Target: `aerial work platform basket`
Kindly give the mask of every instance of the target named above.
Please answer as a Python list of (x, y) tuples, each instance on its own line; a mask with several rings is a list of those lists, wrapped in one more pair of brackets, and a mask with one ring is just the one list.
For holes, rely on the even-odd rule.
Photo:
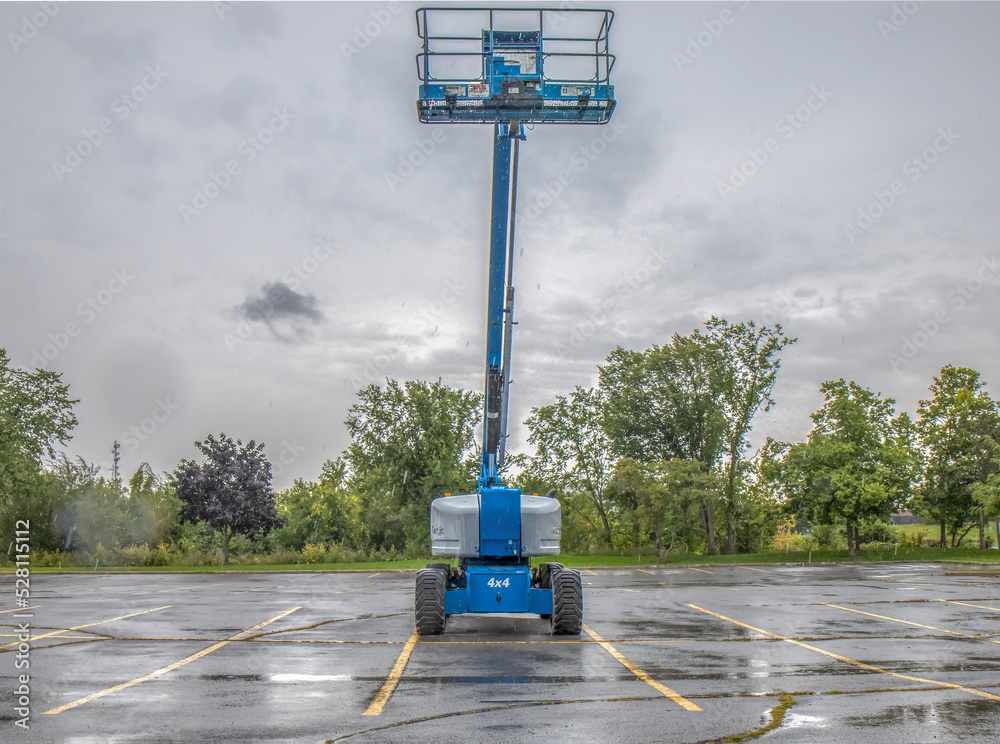
[(515, 8), (422, 8), (417, 11), (417, 30), (423, 49), (415, 58), (420, 84), (417, 106), (419, 120), (424, 123), (608, 123), (616, 104), (609, 76), (615, 60), (609, 49), (609, 34), (614, 12), (603, 9), (523, 9)]

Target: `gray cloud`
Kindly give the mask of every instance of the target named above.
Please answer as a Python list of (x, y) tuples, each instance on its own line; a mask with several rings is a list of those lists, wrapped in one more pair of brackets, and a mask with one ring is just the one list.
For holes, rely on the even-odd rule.
[[(166, 425), (128, 457), (168, 471), (209, 431), (227, 430), (267, 443), (269, 453), (295, 439), (307, 448), (281, 478), (312, 477), (349, 443), (342, 421), (360, 382), (422, 378), (482, 390), (492, 139), (489, 126), (442, 126), (430, 154), (423, 153), (436, 129), (416, 122), (414, 4), (224, 2), (220, 3), (68, 3), (16, 51), (8, 42), (38, 6), (0, 2), (0, 129), (5, 134), (0, 156), (0, 336), (14, 363), (25, 365), (54, 338), (68, 343), (46, 364), (63, 375), (81, 402), (70, 453), (103, 462), (114, 436), (145, 418), (164, 394), (181, 406)], [(778, 408), (755, 424), (755, 435), (793, 440), (807, 433), (823, 380), (849, 377), (893, 397), (911, 413), (944, 363), (972, 365), (993, 385), (1000, 384), (997, 354), (1000, 276), (977, 280), (977, 270), (997, 251), (1000, 100), (994, 95), (1000, 3), (917, 3), (904, 26), (884, 33), (894, 3), (647, 3), (613, 3), (617, 121), (628, 127), (591, 160), (581, 151), (609, 127), (535, 127), (521, 146), (512, 412), (514, 448), (527, 439), (520, 423), (529, 410), (596, 378), (597, 367), (616, 344), (639, 349), (689, 333), (711, 315), (780, 322), (800, 342), (787, 351), (776, 391)], [(844, 231), (897, 178), (906, 190), (851, 243)], [(110, 106), (158, 65), (168, 76), (122, 119)], [(950, 126), (960, 137), (914, 180), (903, 166)], [(723, 200), (719, 188), (770, 136), (781, 146)], [(94, 317), (77, 311), (122, 269), (136, 279)], [(823, 85), (833, 94), (788, 137), (776, 125)], [(239, 149), (285, 107), (294, 117), (260, 150)], [(528, 210), (567, 167), (572, 181), (532, 218)], [(713, 37), (681, 70), (673, 59), (704, 33)], [(129, 375), (118, 377), (94, 366), (108, 352)], [(355, 39), (375, 13), (384, 21), (362, 48)], [(83, 154), (59, 181), (52, 162), (68, 160), (67, 147)], [(717, 37), (706, 30), (727, 9), (734, 18)], [(162, 373), (149, 386), (142, 359), (154, 359)], [(645, 262), (662, 250), (663, 263), (644, 275)], [(115, 125), (102, 139), (94, 132), (103, 117)], [(186, 222), (178, 204), (201, 205)], [(895, 370), (888, 355), (911, 352)], [(284, 294), (265, 315), (271, 290)], [(332, 247), (316, 254), (319, 235)], [(70, 322), (80, 331), (64, 340)]]
[(287, 343), (307, 340), (307, 325), (315, 325), (324, 321), (324, 315), (318, 308), (318, 300), (314, 295), (300, 294), (282, 281), (277, 281), (264, 284), (259, 294), (255, 296), (248, 296), (246, 300), (234, 309), (237, 316), (250, 324), (262, 324), (267, 326), (274, 338)]

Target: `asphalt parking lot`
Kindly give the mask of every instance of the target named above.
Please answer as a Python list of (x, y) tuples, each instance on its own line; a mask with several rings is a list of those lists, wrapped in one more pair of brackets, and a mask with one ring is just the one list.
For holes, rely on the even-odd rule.
[[(450, 617), (445, 635), (419, 638), (412, 631), (412, 572), (256, 574), (33, 574), (30, 609), (14, 609), (14, 576), (4, 575), (0, 619), (0, 742), (404, 742), (708, 742), (757, 731), (772, 721), (771, 709), (785, 708), (783, 722), (757, 742), (1000, 742), (1000, 578), (968, 575), (958, 566), (915, 564), (817, 565), (584, 569), (585, 630), (580, 637), (550, 637), (547, 622), (536, 617), (468, 616)], [(29, 729), (17, 725), (20, 644), (15, 614), (30, 613)]]

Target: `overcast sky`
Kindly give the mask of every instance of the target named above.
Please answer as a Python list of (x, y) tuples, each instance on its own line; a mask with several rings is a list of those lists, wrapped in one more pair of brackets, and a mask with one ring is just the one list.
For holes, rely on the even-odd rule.
[[(311, 479), (349, 444), (344, 419), (361, 386), (385, 378), (428, 380), (482, 390), (491, 146), (489, 126), (426, 126), (416, 121), (415, 4), (317, 3), (0, 3), (0, 342), (16, 365), (60, 371), (79, 403), (70, 454), (103, 463), (119, 439), (125, 475), (147, 460), (156, 471), (171, 471), (210, 432), (264, 442), (282, 488), (297, 476)], [(616, 13), (611, 38), (618, 106), (611, 126), (536, 126), (521, 147), (511, 449), (523, 449), (528, 410), (596, 379), (597, 367), (617, 344), (639, 350), (691, 331), (711, 316), (779, 323), (799, 341), (784, 353), (775, 409), (755, 422), (754, 445), (768, 435), (794, 442), (807, 436), (822, 381), (844, 377), (890, 397), (911, 414), (943, 364), (971, 366), (997, 386), (1000, 123), (1000, 5), (993, 3), (649, 3), (609, 3)]]

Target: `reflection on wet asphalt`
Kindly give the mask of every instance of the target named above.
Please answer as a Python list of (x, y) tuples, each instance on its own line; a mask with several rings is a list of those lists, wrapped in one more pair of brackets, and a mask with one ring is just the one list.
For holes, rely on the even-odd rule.
[[(551, 637), (547, 620), (528, 616), (460, 616), (450, 618), (445, 635), (418, 639), (404, 659), (412, 628), (412, 572), (189, 575), (179, 574), (86, 574), (33, 576), (34, 634), (55, 633), (32, 643), (30, 655), (31, 728), (16, 731), (17, 742), (323, 742), (521, 742), (541, 737), (555, 742), (708, 742), (761, 729), (787, 692), (795, 703), (765, 741), (782, 743), (1000, 741), (1000, 588), (1000, 580), (935, 564), (788, 565), (622, 568), (585, 571), (585, 622), (596, 636)], [(0, 614), (5, 647), (0, 659), (1, 689), (16, 690), (16, 627), (11, 616)], [(0, 709), (3, 742), (12, 740), (14, 715), (9, 705)], [(384, 705), (377, 715), (363, 715), (383, 689)]]

